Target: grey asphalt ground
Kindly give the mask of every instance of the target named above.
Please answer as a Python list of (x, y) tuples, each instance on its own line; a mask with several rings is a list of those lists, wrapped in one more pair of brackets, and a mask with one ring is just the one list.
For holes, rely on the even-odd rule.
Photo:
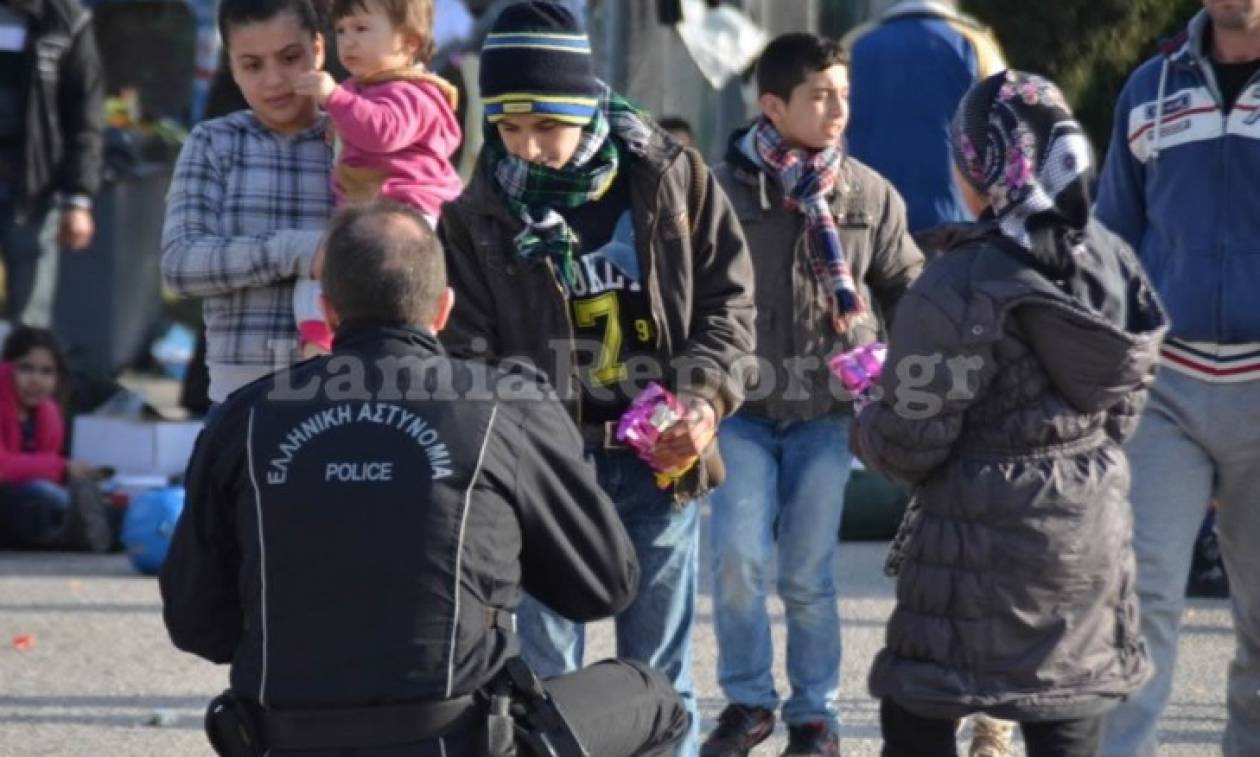
[[(169, 645), (162, 625), (156, 581), (134, 574), (124, 557), (66, 554), (0, 553), (0, 755), (210, 755), (199, 728), (205, 701), (226, 685), (226, 670), (177, 651)], [(844, 543), (838, 576), (842, 589), (844, 661), (840, 702), (844, 724), (843, 747), (846, 755), (877, 755), (879, 745), (875, 703), (865, 693), (865, 673), (881, 642), (884, 623), (892, 607), (891, 583), (880, 573), (886, 544)], [(1232, 653), (1231, 625), (1226, 602), (1195, 600), (1188, 611), (1172, 705), (1163, 722), (1164, 756), (1214, 755), (1224, 723), (1225, 669)], [(703, 579), (693, 668), (707, 730), (724, 704), (716, 684), (716, 655), (708, 581)], [(590, 661), (613, 654), (611, 627), (605, 622), (592, 628)], [(771, 600), (777, 650), (783, 650), (782, 606)], [(782, 731), (755, 754), (777, 755), (785, 741)], [(35, 644), (25, 651), (13, 647), (14, 636), (32, 636)], [(171, 726), (149, 725), (164, 709), (175, 717)], [(785, 679), (781, 657), (775, 664), (781, 688)]]
[[(205, 701), (226, 686), (226, 670), (175, 650), (168, 642), (161, 619), (156, 581), (133, 573), (124, 556), (0, 552), (0, 757), (39, 755), (121, 755), (134, 756), (211, 755), (200, 728)], [(849, 757), (878, 755), (879, 739), (876, 703), (866, 695), (865, 678), (871, 660), (881, 644), (884, 624), (892, 608), (892, 582), (881, 574), (886, 544), (843, 542), (837, 577), (840, 586), (844, 652), (840, 705), (843, 723), (842, 748)], [(1216, 755), (1224, 723), (1225, 674), (1233, 651), (1232, 628), (1226, 601), (1194, 600), (1187, 611), (1172, 702), (1162, 722), (1163, 755), (1178, 757)], [(694, 643), (694, 672), (706, 732), (724, 704), (716, 682), (716, 644), (713, 633), (707, 545), (702, 539), (699, 620)], [(591, 629), (587, 662), (613, 655), (612, 626), (602, 622)], [(781, 604), (770, 600), (776, 645), (776, 677), (782, 694), (787, 680), (783, 670), (784, 629)], [(175, 404), (170, 381), (140, 386), (163, 406)], [(754, 754), (778, 755), (787, 741), (781, 730)], [(31, 636), (34, 645), (20, 651), (12, 642), (16, 636)], [(149, 724), (160, 717), (174, 722), (159, 726)]]

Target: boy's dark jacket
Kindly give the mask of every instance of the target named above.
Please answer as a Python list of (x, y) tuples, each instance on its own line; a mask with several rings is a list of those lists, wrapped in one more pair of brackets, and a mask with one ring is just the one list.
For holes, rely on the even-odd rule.
[[(698, 159), (689, 158), (681, 147), (657, 128), (642, 155), (627, 155), (621, 166), (628, 184), (639, 261), (657, 335), (657, 355), (668, 366), (666, 382), (673, 391), (694, 393), (712, 402), (719, 419), (730, 415), (742, 403), (754, 341), (753, 271), (744, 238), (727, 197)], [(484, 154), (464, 194), (444, 207), (438, 231), (445, 247), (449, 280), (456, 293), (455, 307), (441, 339), (454, 354), (528, 359), (546, 373), (579, 424), (578, 380), (570, 364), (558, 367), (553, 345), (568, 345), (573, 335), (568, 306), (551, 265), (542, 259), (524, 260), (517, 255), (513, 240), (523, 225), (506, 207)], [(720, 484), (724, 473), (715, 441), (701, 457), (701, 462), (675, 486), (675, 499), (685, 502)]]
[(826, 358), (878, 338), (877, 310), (889, 320), (901, 295), (923, 268), (923, 256), (907, 232), (905, 205), (896, 190), (878, 174), (854, 158), (845, 158), (831, 203), (850, 270), (869, 311), (844, 334), (838, 334), (831, 324), (831, 287), (814, 273), (802, 214), (786, 210), (779, 180), (750, 158), (743, 146), (747, 129), (733, 134), (724, 163), (713, 169), (718, 182), (727, 192), (747, 239), (756, 279), (756, 343), (760, 366), (757, 389), (743, 406), (743, 412), (774, 420), (803, 421), (838, 412), (851, 413), (851, 401), (827, 366)]

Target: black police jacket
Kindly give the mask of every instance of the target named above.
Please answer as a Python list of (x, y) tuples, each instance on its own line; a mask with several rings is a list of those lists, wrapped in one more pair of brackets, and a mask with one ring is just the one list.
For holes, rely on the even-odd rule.
[(355, 705), (440, 699), (470, 693), (488, 682), (520, 646), (509, 622), (523, 589), (576, 622), (613, 615), (629, 603), (637, 588), (638, 567), (629, 537), (586, 461), (577, 429), (538, 373), (449, 358), (430, 334), (403, 327), (357, 324), (338, 330), (332, 356), (306, 361), (242, 388), (209, 415), (187, 471), (186, 503), (160, 577), (165, 623), (176, 647), (231, 667), (231, 687), (239, 694), (272, 708)]

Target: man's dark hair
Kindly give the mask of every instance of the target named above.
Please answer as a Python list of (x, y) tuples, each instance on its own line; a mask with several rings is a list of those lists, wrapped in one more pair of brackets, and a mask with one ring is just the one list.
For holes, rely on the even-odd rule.
[(790, 101), (792, 91), (811, 74), (838, 65), (849, 66), (849, 55), (838, 41), (807, 33), (788, 33), (775, 38), (763, 51), (756, 68), (758, 94), (773, 94), (785, 101)]
[(679, 131), (694, 137), (694, 131), (688, 121), (682, 117), (674, 116), (665, 116), (660, 118), (657, 122), (660, 127), (667, 131)]
[(234, 28), (245, 24), (265, 22), (285, 12), (293, 13), (302, 28), (313, 36), (320, 31), (321, 25), (319, 17), (311, 0), (220, 0), (218, 11), (218, 25), (220, 35), (224, 48), (230, 47), (230, 31)]
[(427, 326), (437, 313), (439, 297), (447, 285), (445, 262), (441, 245), (425, 218), (415, 208), (390, 200), (375, 200), (370, 202), (350, 205), (340, 211), (331, 223), (325, 244), (325, 260), (321, 282), (325, 296), (342, 321), (359, 319)]

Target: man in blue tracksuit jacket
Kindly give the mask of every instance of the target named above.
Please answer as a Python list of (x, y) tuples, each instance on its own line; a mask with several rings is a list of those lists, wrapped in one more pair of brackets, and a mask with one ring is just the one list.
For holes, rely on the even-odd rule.
[(850, 153), (890, 181), (907, 202), (909, 229), (915, 233), (938, 224), (971, 220), (951, 177), (949, 126), (960, 99), (975, 82), (1007, 68), (997, 41), (985, 26), (958, 11), (954, 0), (901, 0), (873, 21), (853, 29), (841, 42), (851, 53), (851, 121), (847, 134)]
[(1145, 756), (1156, 754), (1156, 725), (1171, 689), (1186, 580), (1198, 526), (1210, 501), (1216, 500), (1220, 544), (1231, 587), (1238, 648), (1229, 675), (1225, 755), (1260, 755), (1260, 553), (1252, 545), (1260, 521), (1260, 333), (1260, 145), (1260, 3), (1229, 0), (1204, 0), (1204, 8), (1190, 23), (1187, 31), (1134, 73), (1119, 96), (1112, 138), (1099, 188), (1097, 216), (1137, 250), (1172, 318), (1172, 330), (1163, 350), (1163, 365), (1140, 427), (1129, 446), (1142, 629), (1158, 671), (1146, 687), (1107, 717), (1104, 755)]

